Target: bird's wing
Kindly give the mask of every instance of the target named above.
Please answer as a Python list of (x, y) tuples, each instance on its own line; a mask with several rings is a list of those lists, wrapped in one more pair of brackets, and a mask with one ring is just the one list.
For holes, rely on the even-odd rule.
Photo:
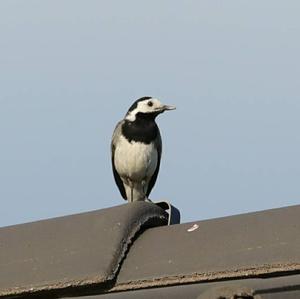
[(154, 173), (149, 182), (147, 191), (146, 196), (147, 194), (147, 198), (151, 192), (151, 191), (154, 186), (157, 179), (158, 174), (160, 166), (160, 163), (162, 151), (162, 144), (161, 137), (159, 129), (158, 130), (158, 134), (154, 142), (156, 150), (157, 150), (158, 155), (156, 168)]
[(123, 183), (116, 169), (114, 161), (114, 155), (117, 144), (117, 140), (118, 141), (121, 134), (122, 126), (124, 120), (118, 123), (115, 129), (112, 137), (111, 148), (111, 156), (113, 173), (115, 181), (123, 198), (126, 200), (127, 200), (126, 193)]

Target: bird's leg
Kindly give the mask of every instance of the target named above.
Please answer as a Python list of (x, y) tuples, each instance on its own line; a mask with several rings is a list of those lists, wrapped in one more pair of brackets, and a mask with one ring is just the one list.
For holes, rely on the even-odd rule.
[(129, 202), (133, 202), (134, 200), (134, 181), (133, 181), (129, 178), (128, 177), (128, 181), (130, 188), (130, 198)]
[(148, 199), (146, 195), (147, 191), (146, 192), (147, 186), (147, 182), (145, 178), (143, 181), (142, 179), (142, 187), (144, 195), (144, 201), (148, 202), (152, 202), (151, 201), (149, 198)]
[(133, 202), (133, 186), (132, 182), (130, 186), (131, 192), (131, 202)]
[(123, 182), (125, 183), (127, 187), (126, 188), (126, 193), (127, 199), (129, 203), (133, 202), (133, 198), (134, 194), (133, 195), (134, 190), (133, 189), (134, 185), (132, 181), (129, 177), (124, 178), (125, 181)]

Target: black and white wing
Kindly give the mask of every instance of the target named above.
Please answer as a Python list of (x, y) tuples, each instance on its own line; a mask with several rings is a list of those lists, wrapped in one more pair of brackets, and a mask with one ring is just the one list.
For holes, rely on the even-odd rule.
[(147, 192), (146, 194), (148, 198), (154, 186), (157, 179), (158, 174), (160, 166), (161, 157), (162, 151), (162, 142), (160, 132), (158, 128), (158, 133), (156, 138), (154, 142), (154, 144), (158, 154), (157, 163), (155, 171), (148, 184)]
[(124, 122), (124, 119), (117, 124), (112, 137), (111, 148), (111, 157), (113, 173), (115, 181), (122, 196), (125, 200), (127, 200), (125, 188), (121, 179), (116, 169), (114, 159), (115, 150), (117, 145), (117, 143), (121, 135), (122, 130), (122, 126)]

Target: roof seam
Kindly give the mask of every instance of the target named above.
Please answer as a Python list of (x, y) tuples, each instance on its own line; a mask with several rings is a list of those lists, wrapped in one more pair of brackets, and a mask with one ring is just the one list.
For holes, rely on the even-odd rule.
[(167, 286), (188, 284), (192, 283), (211, 282), (240, 279), (259, 278), (268, 278), (277, 276), (290, 275), (300, 274), (300, 263), (280, 264), (268, 264), (256, 267), (248, 268), (235, 269), (226, 271), (215, 272), (201, 273), (195, 273), (190, 275), (186, 275), (163, 277), (153, 279), (145, 280), (139, 280), (132, 282), (125, 282), (114, 286), (110, 291), (113, 292), (117, 291), (134, 290), (147, 288)]

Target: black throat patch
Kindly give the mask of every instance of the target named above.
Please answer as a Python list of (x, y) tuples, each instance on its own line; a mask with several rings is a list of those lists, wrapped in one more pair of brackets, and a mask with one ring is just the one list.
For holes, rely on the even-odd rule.
[(132, 141), (146, 143), (144, 144), (149, 144), (156, 139), (159, 130), (155, 120), (156, 115), (152, 113), (150, 114), (138, 113), (136, 116), (136, 120), (134, 121), (125, 120), (125, 122), (122, 127), (122, 132), (126, 139), (130, 142)]

